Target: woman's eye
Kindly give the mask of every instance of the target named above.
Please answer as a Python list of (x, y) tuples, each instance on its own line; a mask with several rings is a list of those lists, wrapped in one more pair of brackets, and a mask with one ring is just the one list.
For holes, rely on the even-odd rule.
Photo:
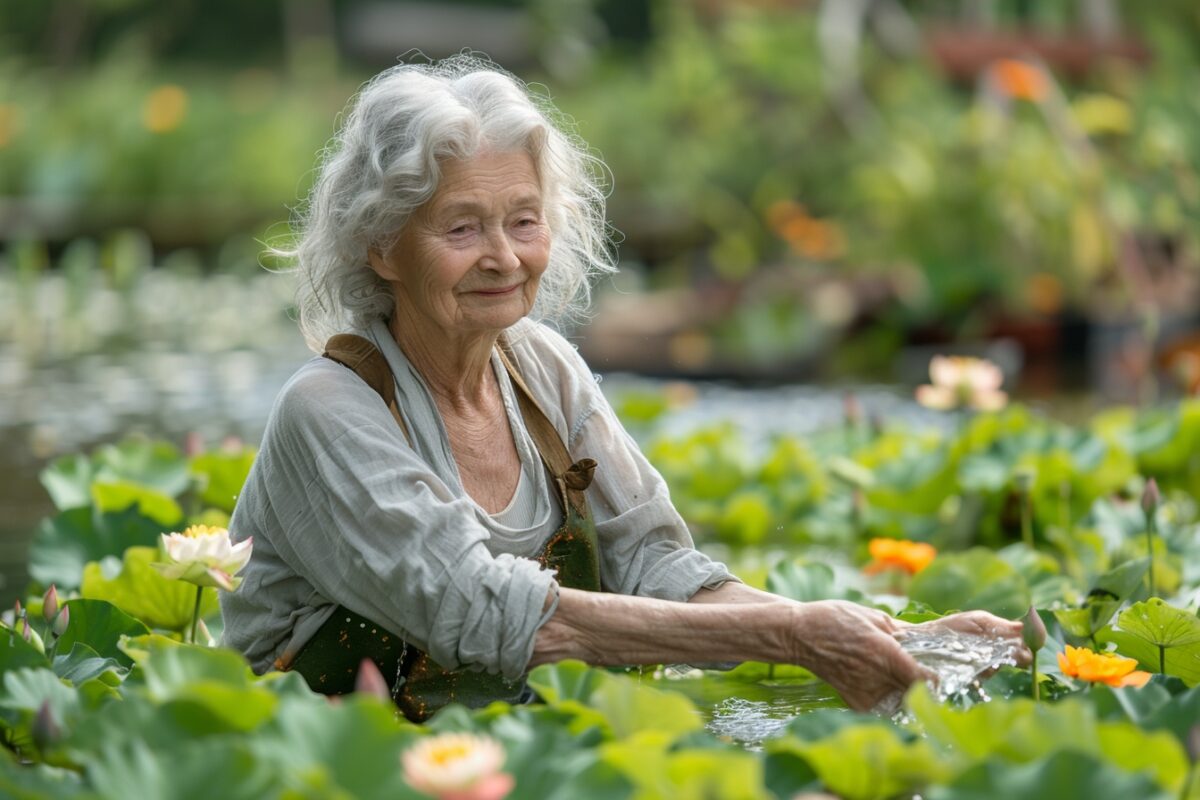
[(463, 235), (469, 233), (473, 229), (471, 224), (464, 223), (454, 227), (449, 230), (449, 234), (454, 235)]

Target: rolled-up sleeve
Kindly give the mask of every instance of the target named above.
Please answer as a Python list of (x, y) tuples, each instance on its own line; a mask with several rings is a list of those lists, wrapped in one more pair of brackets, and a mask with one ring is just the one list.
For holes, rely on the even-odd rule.
[(505, 555), (492, 556), (485, 544), (488, 535), (469, 500), (455, 497), (414, 453), (380, 401), (365, 384), (325, 371), (304, 387), (293, 387), (278, 408), (273, 432), (276, 479), (272, 481), (270, 502), (287, 533), (272, 543), (282, 559), (326, 597), (400, 635), (447, 668), (478, 667), (516, 680), (527, 668), (545, 602), (555, 584), (553, 574), (532, 560)]
[(676, 601), (686, 601), (701, 588), (714, 588), (728, 580), (737, 580), (725, 565), (696, 550), (688, 528), (670, 500), (667, 484), (645, 457), (602, 398), (577, 424), (574, 449), (582, 453), (596, 453), (599, 463), (592, 486), (588, 493), (600, 543), (602, 579), (608, 590)]

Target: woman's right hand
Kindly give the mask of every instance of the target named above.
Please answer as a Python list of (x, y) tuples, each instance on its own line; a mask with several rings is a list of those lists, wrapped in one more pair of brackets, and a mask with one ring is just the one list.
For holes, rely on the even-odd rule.
[(922, 680), (936, 680), (934, 673), (916, 662), (898, 643), (896, 636), (910, 625), (880, 611), (843, 600), (827, 600), (797, 604), (795, 611), (800, 621), (791, 631), (792, 661), (810, 670), (833, 686), (852, 709), (864, 711), (899, 699), (913, 683)]

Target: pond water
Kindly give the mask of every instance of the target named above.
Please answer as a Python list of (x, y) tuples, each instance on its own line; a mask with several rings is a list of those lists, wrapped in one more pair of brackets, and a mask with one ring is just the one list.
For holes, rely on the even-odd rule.
[[(690, 697), (699, 709), (709, 732), (751, 750), (761, 750), (764, 741), (782, 733), (796, 716), (820, 708), (843, 708), (844, 704), (828, 684), (801, 679), (763, 679), (755, 681), (739, 680), (716, 672), (669, 666), (662, 676), (662, 682)], [(928, 626), (909, 630), (901, 639), (901, 646), (938, 676), (934, 693), (939, 699), (967, 707), (991, 699), (981, 685), (982, 679), (1001, 666), (1015, 665), (1014, 645), (1005, 641)], [(873, 711), (881, 716), (893, 716), (899, 713), (902, 695), (885, 698)]]

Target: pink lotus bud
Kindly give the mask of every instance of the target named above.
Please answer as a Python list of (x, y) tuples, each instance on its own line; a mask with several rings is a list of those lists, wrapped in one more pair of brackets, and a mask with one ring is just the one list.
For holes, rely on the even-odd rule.
[(21, 634), (23, 639), (34, 647), (39, 653), (44, 653), (44, 644), (39, 634), (33, 629), (28, 620), (27, 616), (22, 616)]
[(59, 607), (58, 598), (55, 585), (51, 584), (44, 596), (43, 601), (42, 615), (44, 620), (49, 623), (53, 621), (57, 615)]
[(1047, 630), (1040, 616), (1034, 607), (1031, 607), (1023, 619), (1022, 637), (1025, 644), (1034, 652), (1040, 650), (1045, 644), (1047, 636)]
[(13, 613), (14, 613), (13, 619), (14, 629), (19, 624), (23, 614), (23, 610), (22, 605), (19, 599), (15, 601)]
[(372, 695), (390, 703), (392, 699), (388, 684), (378, 667), (371, 659), (363, 659), (356, 677), (355, 686), (355, 692)]
[(52, 629), (55, 636), (60, 637), (65, 634), (69, 626), (70, 618), (70, 613), (69, 606), (64, 605), (60, 612), (54, 620), (52, 624)]
[(1150, 515), (1154, 513), (1161, 501), (1161, 495), (1155, 479), (1152, 477), (1147, 480), (1142, 497), (1142, 507), (1146, 514)]

